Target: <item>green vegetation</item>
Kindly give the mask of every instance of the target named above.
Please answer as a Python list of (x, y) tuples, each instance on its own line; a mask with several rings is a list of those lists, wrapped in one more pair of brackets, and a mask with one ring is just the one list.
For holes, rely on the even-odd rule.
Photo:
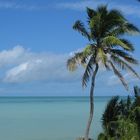
[(105, 110), (103, 114), (102, 120), (102, 124), (104, 131), (104, 132), (99, 135), (98, 140), (140, 140), (140, 88), (136, 87), (134, 87), (135, 99), (131, 99), (128, 95), (127, 100), (120, 99), (119, 97), (114, 97), (109, 101)]
[(133, 58), (131, 54), (134, 50), (134, 48), (132, 44), (126, 39), (122, 37), (125, 35), (133, 35), (139, 33), (139, 29), (132, 24), (117, 10), (109, 10), (108, 11), (107, 6), (100, 6), (95, 10), (88, 8), (87, 9), (87, 14), (88, 18), (87, 25), (87, 29), (84, 25), (80, 20), (76, 21), (73, 27), (76, 30), (89, 40), (89, 44), (80, 52), (76, 53), (73, 57), (68, 60), (67, 64), (68, 70), (73, 71), (77, 69), (78, 65), (82, 65), (85, 69), (85, 71), (83, 75), (82, 82), (83, 87), (86, 87), (89, 80), (90, 81), (91, 79), (90, 98), (90, 114), (86, 129), (85, 136), (85, 140), (88, 140), (90, 128), (93, 116), (94, 110), (94, 89), (96, 76), (99, 69), (101, 65), (105, 67), (108, 70), (112, 70), (114, 73), (120, 80), (127, 90), (128, 90), (128, 86), (123, 76), (120, 72), (120, 70), (124, 70), (132, 72), (135, 76), (140, 78), (138, 75), (130, 65), (131, 64), (138, 64), (137, 60)]

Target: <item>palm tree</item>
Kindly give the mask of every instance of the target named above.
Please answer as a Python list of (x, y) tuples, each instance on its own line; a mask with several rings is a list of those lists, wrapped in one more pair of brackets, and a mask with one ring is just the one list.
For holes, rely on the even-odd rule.
[(117, 140), (115, 139), (124, 140), (140, 140), (140, 106), (139, 101), (140, 97), (139, 92), (140, 94), (140, 88), (136, 86), (134, 88), (135, 98), (130, 98), (128, 95), (127, 99), (120, 99), (120, 97), (116, 96), (117, 97), (112, 97), (108, 103), (102, 116), (102, 122), (103, 132), (99, 134), (98, 139), (99, 140)]
[(68, 58), (67, 64), (68, 70), (73, 71), (77, 69), (78, 65), (82, 65), (85, 69), (82, 79), (82, 86), (86, 88), (88, 81), (92, 80), (91, 81), (90, 94), (90, 114), (87, 125), (84, 140), (88, 140), (90, 128), (92, 122), (94, 110), (94, 89), (96, 76), (99, 69), (102, 64), (107, 70), (113, 70), (114, 74), (118, 77), (127, 90), (128, 90), (128, 86), (123, 76), (120, 72), (120, 70), (127, 70), (133, 73), (136, 77), (140, 78), (139, 76), (131, 66), (130, 64), (138, 64), (138, 61), (131, 56), (130, 53), (134, 52), (134, 48), (133, 46), (128, 40), (123, 38), (123, 35), (129, 34), (130, 35), (136, 34), (140, 32), (139, 29), (132, 24), (117, 10), (109, 10), (108, 11), (107, 6), (100, 6), (95, 10), (88, 8), (87, 7), (87, 11), (88, 21), (87, 22), (88, 28), (85, 28), (84, 24), (79, 20), (74, 23), (73, 29), (77, 30), (80, 33), (89, 40), (89, 44), (81, 51), (77, 53), (73, 54), (75, 55), (69, 59)]
[(113, 97), (108, 103), (102, 116), (102, 125), (104, 129), (108, 135), (113, 136), (114, 134), (114, 129), (112, 129), (110, 121), (111, 122), (113, 122), (117, 120), (119, 115), (121, 114), (121, 107), (119, 103), (119, 97), (117, 96), (115, 97)]
[[(130, 123), (129, 119), (130, 121), (129, 115), (132, 114), (132, 109), (133, 103), (132, 105), (131, 99), (128, 95), (127, 100), (120, 99), (117, 95), (116, 97), (112, 97), (112, 99), (108, 102), (104, 112), (102, 116), (102, 126), (104, 131), (104, 135), (102, 132), (99, 136), (99, 140), (100, 139), (104, 136), (104, 140), (106, 136), (107, 138), (112, 137), (119, 136), (120, 131), (117, 131), (118, 127), (123, 126), (121, 125), (126, 123), (123, 123), (124, 121), (129, 124), (130, 124)], [(125, 125), (126, 127), (128, 126), (126, 125)], [(129, 121), (126, 121), (127, 120)]]

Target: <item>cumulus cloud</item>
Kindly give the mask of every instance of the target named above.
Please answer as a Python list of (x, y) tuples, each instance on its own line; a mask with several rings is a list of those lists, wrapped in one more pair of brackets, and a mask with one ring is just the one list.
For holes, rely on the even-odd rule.
[[(0, 67), (4, 66), (8, 68), (5, 69), (5, 75), (3, 78), (3, 82), (9, 83), (13, 83), (32, 82), (36, 81), (51, 82), (72, 82), (80, 79), (80, 74), (82, 73), (78, 71), (74, 73), (69, 72), (66, 67), (66, 62), (69, 56), (69, 54), (53, 54), (45, 52), (46, 53), (37, 53), (31, 52), (27, 49), (25, 49), (21, 46), (17, 46), (10, 50), (5, 50), (0, 52)], [(10, 64), (10, 68), (9, 66)]]
[[(29, 83), (31, 82), (58, 83), (80, 82), (83, 73), (83, 69), (78, 70), (73, 73), (68, 71), (66, 67), (67, 60), (74, 52), (67, 54), (55, 54), (46, 52), (40, 53), (31, 52), (29, 49), (26, 49), (22, 46), (19, 45), (9, 50), (4, 50), (0, 52), (0, 76), (1, 82), (6, 83)], [(116, 85), (120, 84), (120, 83), (119, 79), (115, 76), (110, 76), (109, 74), (110, 77), (108, 81), (107, 85)], [(137, 81), (137, 79), (136, 78), (132, 78), (130, 73), (124, 74), (124, 78), (129, 82)], [(107, 79), (108, 76), (104, 76), (107, 75), (102, 73), (106, 71), (101, 67), (99, 74), (103, 76), (100, 77), (99, 75), (98, 80)]]
[(0, 68), (6, 66), (10, 64), (15, 64), (21, 62), (19, 61), (23, 61), (20, 59), (23, 59), (25, 57), (26, 53), (28, 50), (25, 50), (22, 46), (18, 45), (13, 48), (9, 50), (4, 50), (0, 52)]

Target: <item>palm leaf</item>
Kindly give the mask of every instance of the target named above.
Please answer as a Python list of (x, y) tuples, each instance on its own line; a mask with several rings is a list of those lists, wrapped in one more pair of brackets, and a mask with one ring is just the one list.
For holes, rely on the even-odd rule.
[(110, 68), (107, 62), (108, 58), (103, 49), (102, 48), (98, 48), (97, 59), (97, 60), (102, 62), (102, 63), (108, 71), (109, 69), (110, 71)]
[(113, 19), (114, 20), (115, 19), (116, 21), (116, 19), (121, 21), (125, 21), (126, 20), (123, 15), (122, 12), (118, 11), (120, 10), (113, 9), (109, 11), (108, 16), (109, 19)]
[(88, 7), (87, 8), (87, 13), (89, 20), (94, 16), (98, 13), (94, 10)]
[(109, 61), (111, 65), (115, 75), (119, 78), (123, 85), (126, 89), (127, 90), (128, 90), (128, 86), (126, 82), (125, 81), (125, 80), (122, 75), (117, 69), (111, 61)]
[(125, 20), (124, 22), (119, 22), (122, 23), (117, 25), (119, 26), (117, 26), (111, 30), (110, 29), (109, 35), (114, 35), (115, 36), (127, 34), (133, 35), (134, 34), (139, 34), (140, 32), (140, 31), (137, 27), (130, 23), (127, 23), (129, 22)]
[(130, 34), (136, 34), (140, 33), (140, 31), (136, 26), (132, 24), (127, 22), (127, 23), (124, 24), (123, 27), (126, 32)]
[(110, 122), (117, 120), (117, 116), (119, 115), (120, 111), (119, 112), (120, 109), (118, 101), (119, 101), (119, 97), (117, 96), (114, 97), (110, 100), (109, 101), (102, 116), (102, 120), (103, 128), (106, 129), (107, 129)]
[(89, 61), (87, 65), (84, 73), (82, 79), (82, 86), (85, 87), (86, 87), (91, 75), (93, 72), (93, 66), (95, 62), (95, 57), (92, 56)]
[(75, 71), (77, 68), (78, 64), (84, 63), (83, 60), (84, 58), (85, 60), (85, 55), (84, 57), (83, 52), (78, 52), (80, 53), (75, 53), (75, 54), (72, 58), (68, 59), (67, 64), (67, 66), (68, 70), (73, 71)]
[(122, 69), (128, 70), (132, 73), (138, 78), (140, 79), (140, 77), (134, 69), (128, 64), (124, 61), (118, 57), (114, 55), (111, 55), (111, 59)]
[(134, 51), (134, 47), (132, 43), (126, 39), (119, 39), (125, 44), (126, 44), (130, 51)]
[(138, 64), (138, 61), (131, 56), (127, 53), (121, 50), (117, 49), (111, 49), (111, 52), (115, 55), (117, 55), (121, 57), (127, 61), (128, 62), (132, 64)]
[(102, 42), (103, 42), (104, 45), (109, 46), (113, 46), (111, 47), (115, 46), (119, 46), (126, 50), (131, 50), (129, 46), (118, 38), (113, 36), (108, 36), (104, 38)]
[(114, 10), (109, 11), (107, 15), (101, 20), (105, 21), (102, 23), (105, 23), (101, 26), (103, 26), (102, 29), (102, 33), (103, 37), (110, 35), (111, 36), (117, 36), (121, 34), (124, 34), (124, 31), (122, 31), (121, 25), (125, 23), (125, 19), (121, 12), (117, 10), (112, 9)]
[(92, 18), (89, 22), (90, 32), (91, 39), (94, 41), (99, 37), (100, 33), (100, 23), (101, 19), (100, 21), (101, 17), (100, 14), (98, 14), (93, 17)]
[(77, 30), (79, 32), (84, 36), (88, 38), (90, 41), (90, 36), (88, 32), (85, 28), (83, 23), (79, 20), (78, 21), (77, 20), (73, 26), (73, 29)]

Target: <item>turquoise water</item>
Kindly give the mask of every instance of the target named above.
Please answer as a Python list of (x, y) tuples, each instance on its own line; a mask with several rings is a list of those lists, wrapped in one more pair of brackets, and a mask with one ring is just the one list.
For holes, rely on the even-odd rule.
[[(89, 105), (88, 98), (84, 97), (10, 97), (1, 97), (0, 100), (0, 140), (75, 140), (78, 136), (83, 136), (86, 124), (88, 117), (89, 109)], [(95, 107), (94, 120), (93, 125), (91, 131), (91, 136), (94, 136), (95, 140), (101, 129), (101, 116), (103, 111), (106, 104), (110, 97), (95, 97)]]

